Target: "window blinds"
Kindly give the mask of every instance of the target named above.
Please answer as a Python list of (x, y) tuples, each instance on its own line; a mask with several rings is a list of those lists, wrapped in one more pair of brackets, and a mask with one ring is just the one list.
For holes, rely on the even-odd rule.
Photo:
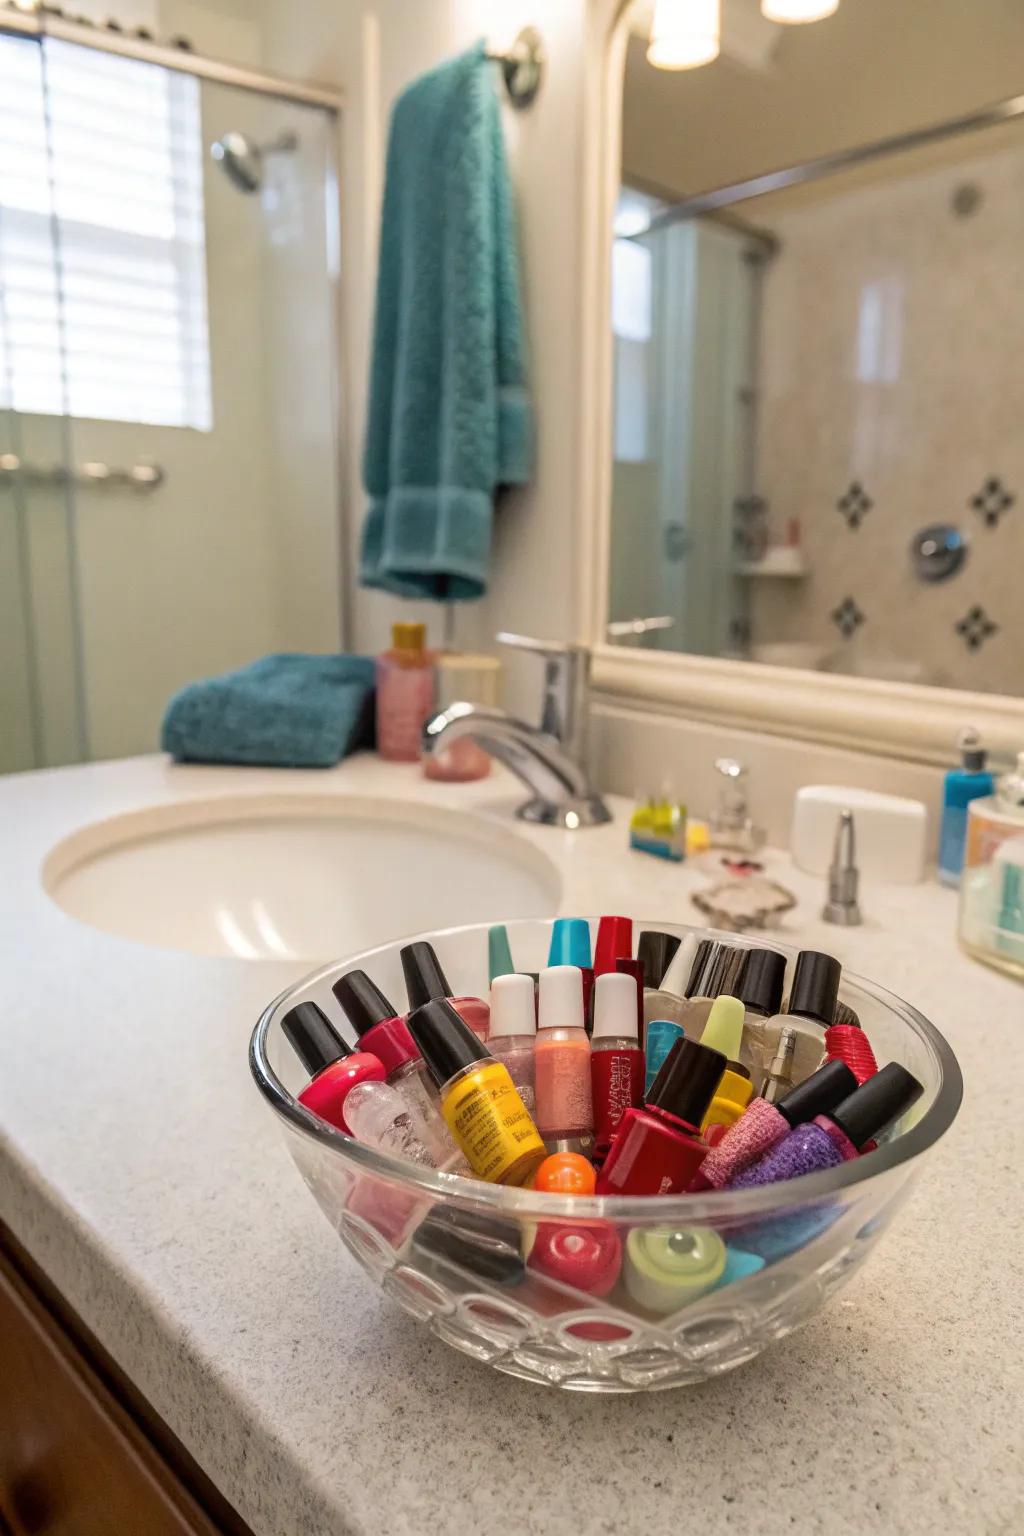
[(0, 405), (20, 411), (211, 430), (210, 370), (206, 296), (201, 126), (198, 82), (192, 77), (63, 42), (0, 36)]

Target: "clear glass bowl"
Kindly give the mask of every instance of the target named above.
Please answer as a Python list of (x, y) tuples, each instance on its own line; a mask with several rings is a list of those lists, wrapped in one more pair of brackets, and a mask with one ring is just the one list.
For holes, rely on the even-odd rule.
[[(250, 1066), (257, 1085), (276, 1115), (298, 1170), (344, 1244), (385, 1293), (452, 1347), (512, 1376), (573, 1390), (622, 1393), (692, 1384), (739, 1366), (810, 1319), (861, 1265), (900, 1207), (926, 1154), (953, 1121), (963, 1095), (960, 1069), (946, 1040), (914, 1008), (869, 982), (845, 974), (840, 997), (857, 1011), (880, 1062), (901, 1061), (924, 1085), (920, 1100), (878, 1149), (826, 1172), (758, 1189), (636, 1199), (564, 1197), (487, 1184), (413, 1166), (368, 1149), (314, 1117), (295, 1098), (305, 1079), (280, 1027), (281, 1015), (299, 1000), (314, 999), (338, 1022), (331, 982), (354, 966), (365, 968), (390, 998), (405, 997), (398, 950), (405, 939), (319, 970), (269, 1004), (251, 1036)], [(608, 1295), (590, 1293), (518, 1263), (517, 1251), (528, 1251), (539, 1223), (554, 1250), (571, 1253), (588, 1244), (622, 1252), (622, 1270)], [(487, 995), (487, 924), (429, 933), (457, 995)], [(545, 964), (551, 923), (529, 920), (508, 923), (514, 957), (522, 969), (537, 970)], [(682, 925), (650, 922), (636, 925), (685, 934)], [(703, 1289), (721, 1269), (724, 1243), (728, 1267), (711, 1289)]]

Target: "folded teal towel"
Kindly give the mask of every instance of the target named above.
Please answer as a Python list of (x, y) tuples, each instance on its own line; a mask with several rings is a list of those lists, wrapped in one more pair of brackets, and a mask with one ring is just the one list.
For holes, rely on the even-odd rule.
[(528, 480), (532, 454), (532, 416), (527, 394), (514, 211), (493, 72), (482, 43), (417, 80), (396, 102), (391, 121), (380, 247), (376, 315), (363, 479), (371, 501), (362, 537), (361, 584), (409, 598), (478, 599), (486, 590), (496, 487)]
[(170, 701), (163, 721), (161, 747), (177, 760), (284, 767), (330, 767), (358, 746), (372, 744), (372, 694), (375, 664), (368, 658), (340, 655), (278, 654), (267, 656), (240, 669), (188, 685)]

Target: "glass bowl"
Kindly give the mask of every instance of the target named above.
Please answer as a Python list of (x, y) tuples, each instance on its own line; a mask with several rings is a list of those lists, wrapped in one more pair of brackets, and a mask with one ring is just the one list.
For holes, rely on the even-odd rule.
[[(806, 1322), (860, 1267), (901, 1206), (927, 1153), (953, 1121), (961, 1101), (962, 1079), (954, 1054), (939, 1032), (910, 1005), (859, 977), (845, 974), (839, 995), (858, 1013), (879, 1062), (900, 1061), (922, 1082), (924, 1094), (876, 1150), (822, 1173), (756, 1189), (646, 1198), (560, 1196), (484, 1183), (414, 1166), (363, 1146), (312, 1115), (295, 1097), (306, 1081), (281, 1029), (282, 1014), (299, 1001), (316, 1000), (349, 1039), (354, 1039), (330, 991), (335, 978), (354, 967), (364, 968), (391, 999), (405, 997), (399, 951), (406, 938), (320, 969), (269, 1004), (251, 1038), (250, 1066), (257, 1085), (274, 1112), (301, 1175), (347, 1249), (387, 1295), (449, 1345), (506, 1374), (563, 1389), (616, 1393), (682, 1387), (734, 1369)], [(487, 995), (487, 924), (428, 933), (456, 995)], [(545, 964), (551, 922), (528, 920), (507, 923), (515, 961), (527, 971)], [(534, 1240), (561, 1260), (541, 1269), (521, 1263)], [(723, 935), (659, 921), (635, 925), (711, 937)], [(795, 949), (773, 942), (771, 946), (793, 958)]]

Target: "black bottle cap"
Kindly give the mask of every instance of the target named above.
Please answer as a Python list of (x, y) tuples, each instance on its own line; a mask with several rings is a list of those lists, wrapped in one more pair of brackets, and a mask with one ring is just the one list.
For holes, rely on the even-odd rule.
[(283, 1016), (281, 1023), (283, 1032), (312, 1079), (328, 1065), (352, 1053), (349, 1046), (336, 1031), (323, 1011), (317, 1004), (307, 1001), (296, 1005)]
[(721, 1053), (692, 1040), (681, 1038), (674, 1043), (657, 1074), (646, 1100), (648, 1106), (661, 1110), (695, 1127), (700, 1126), (728, 1064), (727, 1058)]
[(701, 994), (697, 990), (705, 974), (709, 961), (716, 946), (714, 941), (707, 939), (702, 939), (698, 941), (694, 955), (689, 976), (685, 988), (685, 996), (689, 998)]
[(774, 1106), (792, 1126), (809, 1122), (819, 1115), (828, 1113), (853, 1093), (857, 1086), (857, 1077), (843, 1061), (834, 1060), (825, 1064), (782, 1097)]
[(465, 1210), (457, 1210), (437, 1204), (419, 1225), (412, 1237), (412, 1247), (430, 1256), (447, 1260), (468, 1269), (471, 1273), (500, 1285), (511, 1286), (520, 1283), (525, 1276), (526, 1266), (520, 1251), (520, 1231), (517, 1223), (498, 1217)]
[(786, 963), (786, 958), (778, 952), (767, 948), (756, 948), (748, 951), (747, 961), (737, 995), (747, 1009), (766, 1017), (776, 1015), (781, 1009)]
[(834, 1017), (841, 971), (840, 963), (828, 954), (805, 950), (798, 955), (795, 966), (788, 1007), (789, 1014), (810, 1018), (826, 1028), (831, 1026)]
[(414, 1009), (407, 1017), (407, 1026), (436, 1084), (441, 1087), (457, 1072), (479, 1061), (489, 1059), (491, 1053), (445, 999), (431, 999)]
[(396, 1010), (368, 975), (363, 970), (354, 970), (339, 978), (333, 985), (332, 990), (345, 1015), (360, 1037), (376, 1024), (396, 1017)]
[(884, 1130), (919, 1097), (923, 1090), (917, 1079), (899, 1063), (889, 1063), (840, 1103), (828, 1116), (847, 1136), (857, 1149)]
[(410, 1009), (416, 1009), (431, 1000), (447, 998), (453, 995), (433, 946), (428, 941), (418, 941), (401, 948), (400, 953)]
[(681, 942), (678, 937), (657, 930), (644, 930), (639, 935), (637, 946), (637, 958), (643, 967), (644, 987), (658, 989)]

